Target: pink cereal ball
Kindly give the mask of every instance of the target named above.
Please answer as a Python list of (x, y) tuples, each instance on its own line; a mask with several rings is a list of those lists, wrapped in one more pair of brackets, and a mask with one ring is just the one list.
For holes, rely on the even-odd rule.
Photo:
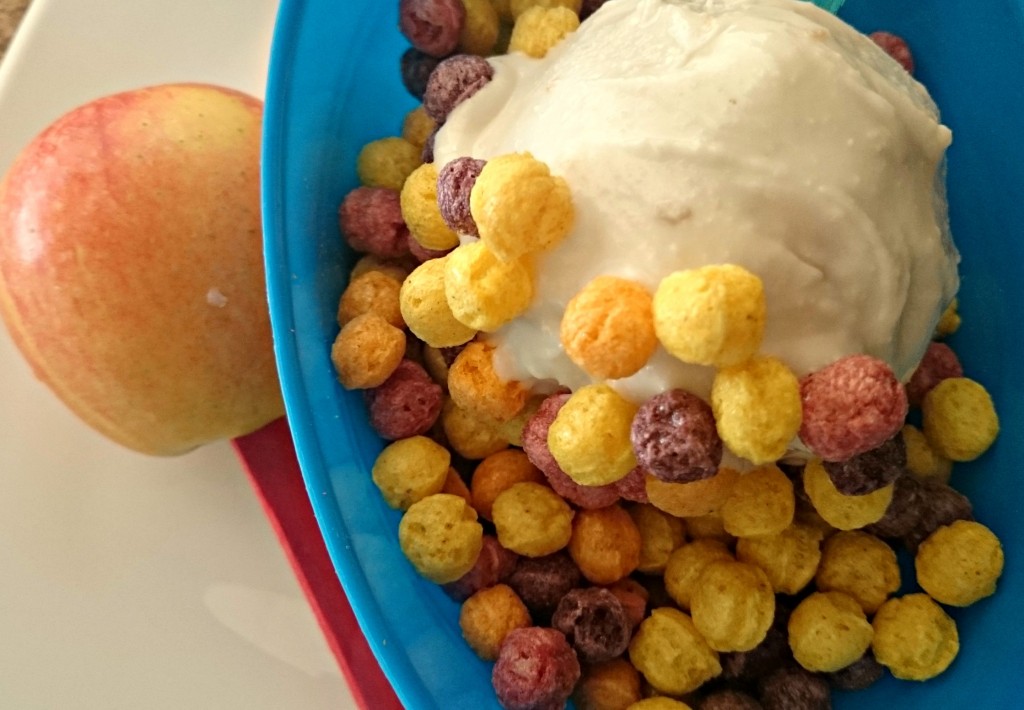
[(539, 627), (529, 627), (511, 630), (505, 638), (492, 672), (492, 683), (499, 701), (505, 710), (533, 710), (563, 707), (581, 675), (581, 669), (576, 654), (562, 633), (554, 629)]
[(368, 405), (370, 422), (375, 431), (384, 439), (395, 440), (428, 433), (440, 414), (443, 402), (443, 393), (441, 387), (435, 383), (423, 367), (414, 361), (405, 358), (389, 378), (379, 387), (366, 390), (365, 397)]
[(647, 492), (647, 473), (642, 467), (637, 466), (624, 477), (611, 485), (622, 499), (632, 502), (646, 504), (650, 502)]
[(906, 41), (901, 37), (893, 33), (882, 31), (875, 31), (868, 36), (891, 57), (901, 65), (907, 72), (913, 74), (915, 67), (914, 60), (910, 49)]
[(348, 245), (357, 252), (371, 254), (385, 259), (402, 257), (409, 253), (409, 233), (402, 215), (398, 191), (380, 187), (358, 187), (347, 194), (339, 208), (339, 226)]
[(957, 355), (947, 344), (939, 342), (932, 342), (929, 346), (922, 359), (906, 386), (908, 399), (911, 406), (920, 406), (928, 392), (944, 379), (963, 377), (964, 371)]
[(458, 580), (443, 585), (444, 591), (455, 601), (464, 601), (477, 592), (505, 580), (515, 569), (519, 556), (501, 545), (493, 535), (485, 535), (480, 553), (472, 569)]
[(821, 369), (804, 376), (800, 381), (803, 418), (799, 435), (804, 444), (815, 454), (825, 461), (842, 461), (875, 448), (894, 436), (903, 426), (908, 410), (907, 392), (886, 362), (868, 355), (852, 355), (844, 357)]
[(465, 7), (462, 0), (399, 0), (399, 29), (415, 48), (432, 57), (443, 58), (456, 50), (465, 21)]

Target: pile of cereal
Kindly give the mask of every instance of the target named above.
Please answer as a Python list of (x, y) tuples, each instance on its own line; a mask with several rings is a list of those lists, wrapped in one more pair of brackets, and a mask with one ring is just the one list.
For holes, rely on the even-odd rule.
[[(572, 186), (526, 151), (482, 161), (466, 156), (442, 166), (433, 163), (432, 138), (448, 113), (490, 81), (493, 72), (483, 56), (509, 50), (540, 58), (599, 7), (603, 0), (400, 0), (401, 29), (413, 45), (401, 59), (403, 82), (423, 104), (407, 115), (401, 134), (365, 145), (356, 165), (361, 183), (340, 206), (340, 231), (360, 257), (337, 309), (340, 330), (331, 353), (342, 386), (364, 391), (371, 424), (388, 443), (371, 472), (388, 506), (405, 511), (396, 537), (413, 567), (462, 604), (459, 623), (468, 646), (493, 665), (493, 687), (503, 708), (558, 708), (572, 698), (581, 710), (689, 708), (830, 708), (830, 688), (865, 689), (887, 672), (900, 679), (925, 680), (946, 671), (959, 651), (958, 628), (942, 606), (966, 606), (993, 594), (1004, 563), (1001, 545), (992, 531), (973, 519), (971, 503), (948, 484), (953, 462), (974, 460), (988, 449), (999, 431), (992, 400), (981, 384), (965, 377), (956, 353), (941, 339), (960, 325), (954, 301), (911, 381), (902, 385), (883, 360), (854, 354), (802, 377), (759, 349), (765, 324), (765, 298), (759, 276), (731, 263), (671, 273), (651, 292), (630, 280), (604, 275), (587, 284), (565, 308), (560, 335), (566, 354), (598, 383), (541, 393), (498, 377), (488, 336), (527, 310), (535, 290), (533, 260), (567, 236), (575, 219)], [(676, 388), (635, 404), (601, 381), (630, 376), (660, 347), (681, 361), (715, 368), (710, 401)], [(897, 549), (913, 553), (919, 593), (902, 594)], [(914, 64), (905, 42), (878, 32), (874, 39), (910, 71)], [(721, 464), (726, 447), (752, 464), (744, 473)], [(802, 463), (784, 458), (797, 437), (809, 454)], [(911, 409), (921, 411), (921, 428), (906, 422)]]

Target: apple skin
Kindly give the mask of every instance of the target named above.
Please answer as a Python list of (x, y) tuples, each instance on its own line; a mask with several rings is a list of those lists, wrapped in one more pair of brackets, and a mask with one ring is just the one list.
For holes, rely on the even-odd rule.
[(214, 440), (241, 436), (282, 415), (283, 409), (273, 351), (264, 277), (259, 181), (262, 102), (240, 92), (204, 84), (173, 84), (142, 88), (97, 99), (66, 113), (28, 144), (0, 184), (0, 312), (13, 338), (35, 372), (80, 418), (103, 434), (129, 448), (148, 454), (175, 455)]

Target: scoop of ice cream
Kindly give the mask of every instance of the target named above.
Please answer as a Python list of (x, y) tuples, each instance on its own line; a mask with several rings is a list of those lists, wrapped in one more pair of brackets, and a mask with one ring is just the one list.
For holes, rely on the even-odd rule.
[[(944, 154), (952, 139), (927, 91), (868, 38), (810, 3), (797, 0), (613, 0), (541, 60), (515, 54), (492, 58), (494, 80), (451, 113), (434, 143), (437, 165), (465, 155), (480, 159), (527, 150), (568, 181), (576, 208), (575, 227), (563, 242), (538, 258), (536, 298), (528, 311), (493, 335), (499, 373), (530, 382), (552, 379), (575, 389), (592, 380), (562, 352), (558, 327), (567, 302), (597, 275), (623, 276), (653, 288), (670, 272), (711, 264), (738, 263), (764, 280), (768, 321), (760, 352), (780, 358), (799, 376), (849, 354), (865, 353), (884, 359), (904, 381), (922, 357), (939, 316), (958, 288), (957, 253), (949, 235), (944, 187)], [(660, 348), (642, 370), (610, 384), (637, 402), (674, 387), (708, 396), (712, 368), (682, 364)]]

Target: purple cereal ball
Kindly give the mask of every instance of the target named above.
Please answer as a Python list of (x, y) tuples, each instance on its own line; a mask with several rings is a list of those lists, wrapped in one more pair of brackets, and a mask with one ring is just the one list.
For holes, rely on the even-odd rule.
[(591, 15), (602, 7), (609, 0), (582, 0), (579, 16), (581, 21), (585, 20)]
[(962, 377), (964, 373), (962, 366), (956, 354), (946, 343), (932, 342), (929, 346), (906, 386), (908, 399), (911, 406), (920, 406), (928, 392), (944, 379)]
[(420, 264), (435, 258), (441, 258), (453, 250), (431, 250), (424, 247), (414, 238), (410, 235), (408, 239), (408, 249), (411, 254)]
[(781, 604), (777, 604), (775, 618), (764, 639), (750, 651), (723, 653), (719, 655), (722, 668), (722, 676), (725, 680), (751, 683), (771, 673), (792, 663), (792, 656), (789, 644), (787, 627), (789, 611)]
[(453, 582), (443, 585), (445, 592), (456, 601), (464, 601), (477, 592), (500, 582), (509, 576), (515, 568), (518, 558), (517, 554), (501, 546), (495, 537), (491, 535), (484, 535), (481, 551), (473, 568), (461, 578)]
[(421, 162), (426, 164), (433, 163), (435, 159), (434, 150), (436, 139), (440, 126), (435, 126), (426, 137), (421, 153)]
[(582, 578), (581, 571), (569, 555), (564, 552), (559, 552), (538, 558), (521, 557), (515, 568), (505, 581), (520, 597), (529, 610), (540, 618), (548, 617), (554, 610), (563, 596), (580, 585)]
[(499, 702), (505, 710), (546, 710), (550, 708), (562, 708), (570, 696), (581, 675), (581, 668), (575, 653), (563, 635), (555, 629), (536, 627), (513, 629), (502, 642), (497, 660), (492, 670), (492, 683)]
[(638, 464), (660, 480), (675, 483), (684, 483), (710, 478), (716, 474), (722, 459), (723, 447), (710, 406), (698, 397), (682, 389), (674, 389), (659, 394), (646, 401), (638, 410), (632, 422), (631, 439)]
[(934, 481), (925, 481), (920, 484), (917, 503), (918, 509), (917, 524), (907, 533), (902, 536), (902, 540), (907, 549), (915, 553), (919, 545), (928, 537), (939, 528), (950, 524), (958, 520), (973, 520), (973, 508), (969, 499), (965, 496), (946, 484)]
[(841, 690), (854, 691), (866, 689), (879, 680), (884, 673), (884, 668), (874, 657), (869, 650), (866, 654), (852, 664), (840, 670), (826, 674), (826, 678), (833, 687)]
[(424, 108), (428, 116), (439, 125), (443, 124), (452, 110), (461, 103), (471, 97), (493, 78), (494, 70), (490, 63), (480, 56), (465, 54), (458, 54), (443, 60), (437, 67), (429, 78), (423, 100)]
[(399, 29), (415, 48), (428, 55), (437, 58), (445, 57), (456, 50), (465, 21), (465, 7), (462, 0), (399, 0)]
[(571, 590), (559, 601), (551, 621), (552, 627), (563, 633), (575, 650), (579, 658), (585, 662), (596, 663), (612, 659), (624, 653), (631, 638), (632, 624), (619, 599), (609, 590), (598, 587)]
[(886, 539), (900, 539), (909, 534), (919, 526), (921, 516), (920, 503), (920, 498), (922, 494), (922, 483), (911, 475), (905, 475), (898, 478), (894, 484), (892, 499), (885, 513), (881, 519), (863, 528), (864, 532)]
[(762, 704), (753, 697), (741, 691), (730, 689), (726, 689), (709, 694), (698, 706), (698, 710), (762, 710)]
[(633, 469), (623, 478), (611, 485), (621, 498), (628, 501), (645, 504), (649, 503), (649, 499), (646, 488), (646, 472), (639, 465)]
[(409, 232), (401, 212), (399, 193), (391, 189), (375, 187), (359, 187), (348, 193), (339, 207), (339, 225), (344, 238), (351, 248), (358, 252), (372, 254), (382, 258), (398, 258), (409, 254)]
[(759, 683), (760, 701), (765, 710), (831, 710), (831, 696), (828, 682), (822, 677), (797, 666), (791, 666), (773, 672)]
[(395, 440), (428, 433), (440, 414), (443, 402), (442, 388), (434, 382), (424, 368), (414, 361), (405, 358), (392, 375), (379, 387), (366, 390), (364, 395), (368, 405), (370, 423), (383, 439)]
[(411, 95), (418, 100), (422, 101), (430, 75), (439, 63), (439, 59), (426, 54), (411, 46), (402, 54), (400, 64), (401, 78), (404, 86)]
[(443, 219), (452, 231), (477, 237), (479, 234), (476, 223), (470, 211), (470, 196), (472, 189), (487, 161), (466, 157), (461, 157), (449, 162), (439, 171), (437, 185), (437, 196), (439, 209)]
[(906, 473), (907, 456), (905, 443), (902, 435), (898, 434), (878, 447), (840, 462), (823, 462), (823, 467), (837, 490), (844, 495), (865, 495), (888, 485)]

